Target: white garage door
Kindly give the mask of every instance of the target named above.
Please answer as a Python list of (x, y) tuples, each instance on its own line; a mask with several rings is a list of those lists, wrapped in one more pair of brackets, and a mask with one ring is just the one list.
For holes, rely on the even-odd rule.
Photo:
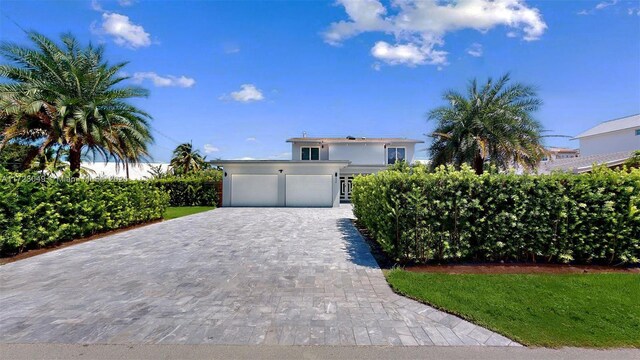
[(333, 203), (332, 175), (286, 175), (286, 206), (311, 207), (330, 207)]
[(231, 206), (278, 206), (278, 175), (255, 175), (235, 174), (232, 175), (231, 198)]

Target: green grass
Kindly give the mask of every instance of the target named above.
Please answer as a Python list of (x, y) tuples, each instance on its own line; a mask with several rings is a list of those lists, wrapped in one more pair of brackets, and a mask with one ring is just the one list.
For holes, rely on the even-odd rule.
[(187, 206), (183, 207), (168, 207), (165, 212), (163, 216), (164, 219), (167, 220), (198, 213), (214, 209), (216, 208), (213, 206)]
[(566, 346), (587, 347), (640, 347), (640, 274), (568, 274), (564, 275), (546, 274), (517, 275), (503, 274), (498, 275), (468, 274), (461, 275), (429, 273), (415, 273), (394, 269), (386, 273), (388, 281), (395, 291), (465, 318), (477, 324), (484, 326), (526, 345), (554, 347)]

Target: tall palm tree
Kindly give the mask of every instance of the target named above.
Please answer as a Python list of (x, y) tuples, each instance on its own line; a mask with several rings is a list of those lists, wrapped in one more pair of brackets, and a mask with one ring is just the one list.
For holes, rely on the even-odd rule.
[(470, 164), (478, 175), (483, 173), (484, 164), (488, 161), (502, 169), (517, 165), (530, 169), (535, 167), (545, 153), (541, 138), (542, 126), (531, 114), (541, 107), (542, 102), (533, 88), (519, 83), (509, 84), (510, 77), (508, 73), (494, 82), (491, 78), (480, 88), (475, 79), (470, 82), (466, 96), (454, 91), (447, 91), (442, 98), (449, 104), (432, 110), (429, 114), (429, 119), (437, 122), (435, 130), (431, 135), (434, 139), (429, 149), (435, 166), (443, 164), (452, 164), (459, 166), (464, 163)]
[(0, 44), (0, 53), (9, 63), (0, 65), (0, 77), (10, 81), (0, 84), (0, 121), (2, 133), (0, 147), (15, 139), (27, 140), (38, 144), (38, 152), (43, 153), (48, 147), (57, 146), (68, 150), (70, 167), (75, 176), (79, 176), (83, 153), (101, 154), (106, 160), (127, 161), (147, 154), (147, 144), (153, 141), (149, 126), (150, 115), (127, 102), (131, 98), (147, 97), (148, 91), (139, 87), (117, 85), (128, 77), (121, 75), (126, 62), (110, 65), (104, 59), (104, 48), (90, 45), (82, 48), (72, 35), (62, 35), (60, 45), (37, 32), (28, 32), (28, 37), (36, 48), (29, 48), (10, 43)]
[(197, 171), (206, 168), (205, 156), (204, 158), (197, 149), (193, 149), (192, 143), (184, 143), (177, 146), (173, 152), (173, 156), (170, 162), (170, 166), (175, 174), (182, 175)]

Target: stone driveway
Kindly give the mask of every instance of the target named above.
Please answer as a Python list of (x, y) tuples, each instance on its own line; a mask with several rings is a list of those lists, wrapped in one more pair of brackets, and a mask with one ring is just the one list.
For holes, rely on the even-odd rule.
[(350, 222), (352, 214), (349, 204), (336, 209), (252, 208), (224, 208), (143, 227), (5, 265), (0, 267), (0, 343), (175, 343), (318, 345), (472, 345), (519, 346), (507, 338), (427, 306), (394, 294), (388, 286), (368, 247)]

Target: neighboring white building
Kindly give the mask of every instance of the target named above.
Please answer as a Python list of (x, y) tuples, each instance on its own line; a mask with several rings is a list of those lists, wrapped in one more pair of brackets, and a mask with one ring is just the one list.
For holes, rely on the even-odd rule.
[(303, 137), (287, 139), (292, 147), (292, 160), (244, 160), (212, 161), (213, 165), (223, 166), (223, 206), (298, 206), (335, 207), (342, 201), (349, 201), (351, 193), (351, 181), (355, 175), (375, 173), (399, 161), (414, 162), (415, 145), (424, 141), (399, 138), (316, 138)]
[(610, 167), (616, 167), (622, 165), (632, 154), (636, 150), (640, 150), (640, 114), (603, 122), (574, 137), (580, 141), (579, 156), (551, 159), (542, 163), (539, 169), (539, 173), (548, 173), (554, 171), (570, 171), (576, 173), (590, 172), (594, 165), (604, 165)]
[(595, 155), (606, 154), (627, 151), (631, 151), (640, 149), (640, 114), (603, 122), (592, 128), (574, 137), (579, 140), (580, 146), (580, 155), (584, 157)]
[[(114, 162), (84, 162), (80, 165), (89, 171), (89, 177), (94, 178), (113, 178), (126, 179), (127, 177), (126, 169), (123, 163), (117, 164)], [(151, 177), (149, 170), (153, 167), (162, 166), (162, 171), (166, 171), (170, 168), (168, 163), (140, 163), (142, 164), (135, 165), (129, 164), (129, 180), (137, 180), (146, 179)]]
[(550, 154), (542, 159), (543, 162), (548, 161), (552, 161), (560, 159), (564, 159), (573, 158), (579, 157), (580, 153), (579, 149), (564, 148), (556, 147), (550, 147), (546, 149)]

